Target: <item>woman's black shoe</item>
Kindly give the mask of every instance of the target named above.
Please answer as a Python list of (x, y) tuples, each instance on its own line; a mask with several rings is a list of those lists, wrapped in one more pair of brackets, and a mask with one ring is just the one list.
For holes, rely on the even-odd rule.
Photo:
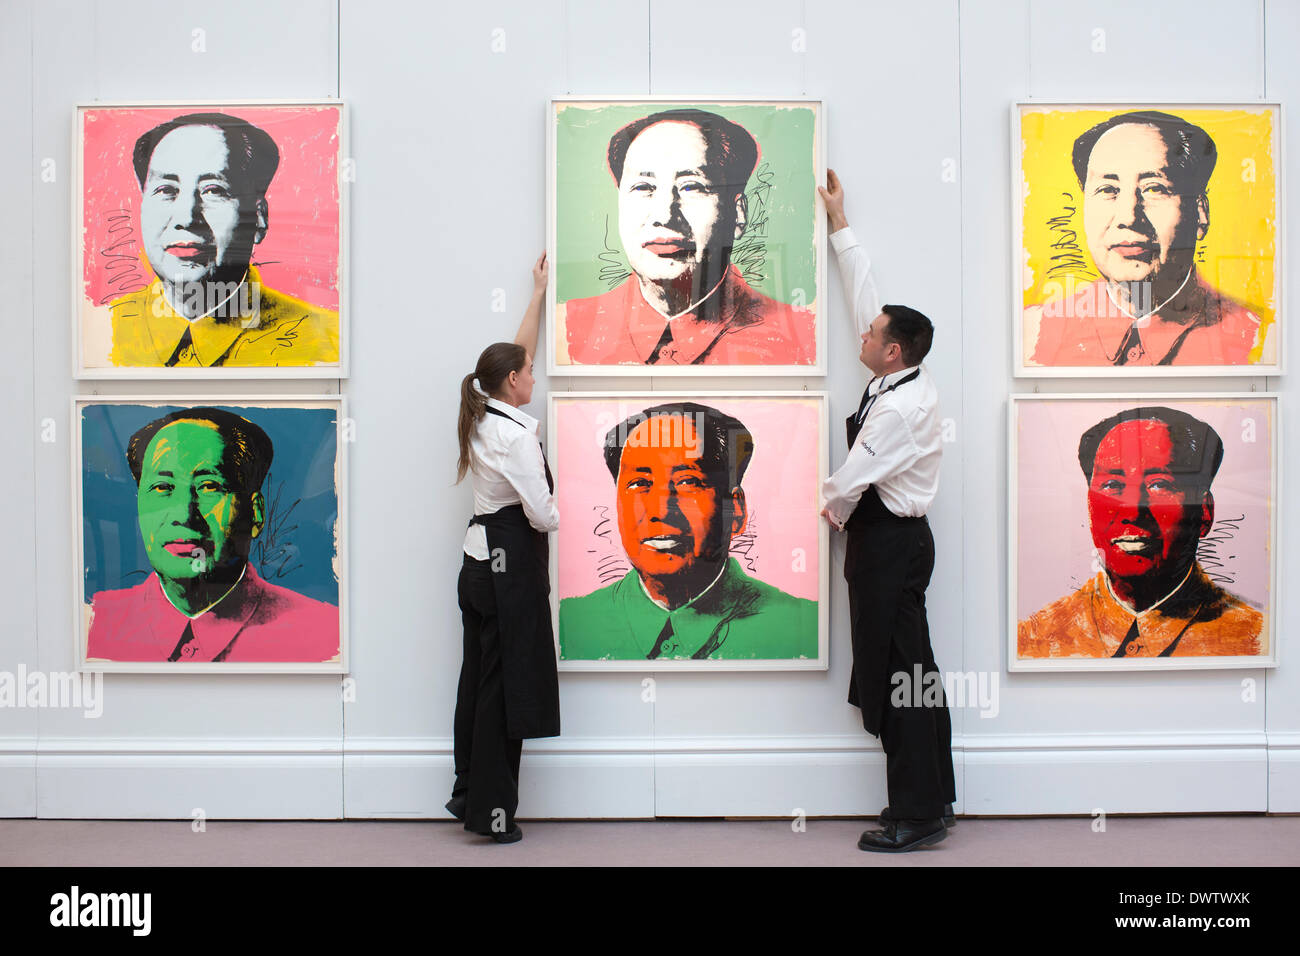
[(493, 833), (491, 836), (494, 841), (500, 844), (510, 844), (520, 842), (523, 836), (521, 828), (516, 824), (510, 831), (502, 833)]
[(467, 795), (463, 794), (454, 794), (445, 805), (445, 809), (454, 817), (458, 820), (464, 822), (467, 808)]

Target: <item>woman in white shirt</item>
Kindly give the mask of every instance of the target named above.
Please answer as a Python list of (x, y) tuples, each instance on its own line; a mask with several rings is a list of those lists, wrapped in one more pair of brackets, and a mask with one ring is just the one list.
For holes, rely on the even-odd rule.
[(520, 409), (533, 398), (533, 362), (547, 277), (545, 253), (534, 266), (534, 291), (514, 343), (495, 343), (483, 351), (475, 368), (462, 382), (458, 432), (459, 444), (458, 481), (470, 474), (474, 493), (474, 514), (464, 540), (458, 595), (464, 626), (464, 653), (454, 720), (455, 784), (446, 808), (471, 831), (488, 836), (500, 843), (516, 843), (523, 835), (515, 820), (522, 739), (559, 735), (558, 683), (550, 607), (547, 533), (558, 529), (558, 514), (550, 472), (538, 439), (538, 420)]

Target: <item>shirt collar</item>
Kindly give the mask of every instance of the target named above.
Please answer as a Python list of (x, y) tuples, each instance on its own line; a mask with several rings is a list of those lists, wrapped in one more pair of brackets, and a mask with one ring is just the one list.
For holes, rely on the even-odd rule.
[(489, 396), (486, 401), (488, 405), (511, 418), (531, 432), (536, 434), (539, 426), (539, 420), (516, 407)]
[[(689, 606), (704, 597), (717, 583), (721, 578), (727, 569), (727, 563), (724, 562), (718, 573), (710, 584), (702, 591), (685, 604), (683, 607)], [(639, 574), (638, 573), (637, 579), (645, 596), (655, 604), (665, 611), (671, 613), (664, 605), (650, 594)]]
[[(1152, 336), (1152, 327), (1158, 319), (1172, 324), (1165, 334), (1167, 338), (1172, 338), (1198, 316), (1203, 324), (1213, 324), (1218, 315), (1218, 305), (1211, 288), (1204, 283), (1194, 266), (1180, 290), (1156, 310), (1138, 320), (1115, 299), (1107, 281), (1103, 277), (1092, 287), (1085, 287), (1075, 299), (1076, 303), (1086, 296), (1089, 300), (1083, 308), (1072, 304), (1070, 314), (1077, 317), (1085, 308), (1094, 314), (1091, 320), (1102, 349), (1109, 356), (1116, 356), (1127, 339), (1132, 328), (1137, 327), (1145, 340)], [(1168, 342), (1153, 344), (1157, 349)]]
[(182, 609), (176, 606), (161, 584), (161, 580), (155, 576), (158, 586), (164, 597), (176, 610), (191, 620), (199, 617), (206, 613), (222, 601), (241, 584), (249, 569), (246, 563), (236, 582), (219, 598), (203, 609), (195, 614), (189, 614)]
[[(673, 354), (668, 364), (681, 365), (693, 364), (713, 344), (735, 316), (737, 281), (740, 275), (734, 263), (713, 290), (688, 311), (667, 319), (644, 298), (639, 279), (634, 273), (628, 281), (629, 289), (621, 308), (626, 318), (628, 331), (636, 353), (644, 361), (652, 356), (667, 327), (671, 330), (672, 340), (666, 346)], [(700, 310), (716, 299), (720, 299), (716, 312), (721, 321), (697, 321)]]
[(1140, 618), (1144, 615), (1151, 613), (1164, 604), (1180, 590), (1187, 581), (1196, 565), (1194, 561), (1189, 567), (1187, 572), (1177, 586), (1159, 600), (1155, 602), (1148, 608), (1140, 612), (1136, 611), (1129, 604), (1118, 597), (1115, 593), (1108, 575), (1102, 574), (1106, 589), (1110, 597), (1131, 616)]
[(710, 586), (685, 605), (669, 612), (650, 598), (641, 584), (638, 573), (634, 568), (617, 585), (617, 602), (622, 605), (639, 653), (643, 657), (653, 649), (666, 621), (672, 621), (673, 637), (661, 650), (661, 659), (690, 658), (714, 638), (719, 628), (730, 621), (742, 607), (745, 597), (744, 576), (735, 557), (729, 557), (719, 575)]
[[(143, 315), (149, 336), (160, 364), (166, 363), (175, 353), (186, 330), (190, 332), (191, 344), (197, 363), (190, 363), (182, 360), (180, 364), (196, 364), (207, 368), (219, 362), (241, 333), (249, 328), (258, 328), (261, 320), (261, 295), (249, 296), (249, 302), (254, 314), (247, 317), (220, 318), (209, 316), (191, 321), (173, 309), (165, 294), (160, 280), (156, 279), (146, 288)], [(261, 276), (256, 267), (250, 265), (246, 282), (251, 289), (262, 290)]]
[(886, 389), (896, 385), (908, 376), (916, 372), (922, 367), (919, 363), (918, 365), (905, 368), (876, 378), (873, 387), (871, 394), (879, 394)]
[(195, 637), (182, 648), (181, 661), (205, 662), (213, 660), (230, 646), (259, 606), (264, 589), (262, 580), (250, 562), (246, 565), (239, 582), (216, 603), (196, 617), (190, 618), (175, 607), (166, 596), (155, 571), (155, 586), (146, 589), (144, 611), (138, 623), (152, 632), (161, 652), (160, 659), (166, 660), (181, 640), (188, 624)]
[(1093, 581), (1092, 612), (1098, 635), (1106, 648), (1107, 656), (1112, 656), (1125, 639), (1133, 623), (1137, 623), (1139, 638), (1129, 647), (1127, 656), (1158, 656), (1188, 627), (1203, 602), (1196, 597), (1210, 592), (1211, 583), (1196, 563), (1176, 589), (1151, 608), (1136, 614), (1113, 596), (1105, 571), (1101, 571)]

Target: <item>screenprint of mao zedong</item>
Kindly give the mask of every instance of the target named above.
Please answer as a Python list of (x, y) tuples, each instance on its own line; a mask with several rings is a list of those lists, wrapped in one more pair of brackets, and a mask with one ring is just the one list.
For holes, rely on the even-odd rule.
[[(1032, 278), (1026, 290), (1025, 345), (1027, 365), (1059, 367), (1245, 366), (1277, 362), (1273, 326), (1276, 202), (1269, 112), (1193, 111), (1203, 126), (1180, 115), (1149, 109), (1075, 120), (1076, 135), (1067, 150), (1073, 181), (1063, 181), (1062, 162), (1048, 163), (1040, 151), (1063, 148), (1060, 114), (1040, 113), (1025, 117), (1025, 249)], [(1030, 142), (1034, 130), (1043, 131), (1046, 141)]]
[(83, 365), (90, 368), (230, 368), (335, 365), (339, 364), (339, 207), (337, 191), (337, 110), (292, 110), (286, 115), (265, 107), (251, 110), (268, 128), (239, 116), (214, 111), (98, 110), (83, 113), (83, 253), (87, 301), (82, 306)]
[[(1259, 656), (1264, 617), (1259, 609), (1213, 581), (1203, 566), (1207, 553), (1199, 550), (1215, 526), (1216, 506), (1212, 485), (1224, 459), (1224, 443), (1214, 427), (1184, 411), (1165, 407), (1138, 407), (1123, 410), (1087, 428), (1078, 442), (1078, 463), (1085, 478), (1088, 528), (1102, 569), (1076, 591), (1050, 603), (1018, 623), (1018, 653), (1021, 658), (1072, 658)], [(1218, 535), (1220, 548), (1230, 541), (1232, 551), (1247, 546), (1221, 531)], [(1223, 550), (1208, 551), (1215, 570), (1222, 570)], [(1236, 531), (1244, 517), (1234, 514), (1224, 526)]]
[[(815, 276), (809, 274), (815, 228), (812, 178), (812, 117), (769, 115), (774, 161), (753, 131), (718, 113), (698, 108), (670, 108), (642, 115), (616, 129), (600, 147), (600, 164), (592, 161), (597, 145), (589, 136), (585, 168), (605, 181), (591, 197), (597, 212), (605, 205), (604, 229), (579, 243), (570, 221), (593, 216), (579, 194), (566, 192), (565, 170), (560, 171), (558, 216), (557, 353), (559, 365), (625, 365), (663, 367), (699, 365), (799, 366), (816, 363)], [(807, 144), (798, 162), (786, 162), (776, 147), (791, 147), (795, 141)]]
[[(176, 410), (149, 421), (130, 435), (124, 455), (135, 486), (135, 523), (151, 572), (132, 586), (92, 593), (86, 659), (123, 662), (321, 663), (338, 657), (340, 649), (340, 608), (274, 582), (293, 563), (306, 560), (288, 550), (283, 538), (294, 533), (296, 502), (287, 502), (281, 486), (267, 488), (274, 450), (267, 432), (249, 419), (222, 408), (198, 407)], [(280, 545), (264, 546), (273, 535), (282, 538)], [(84, 494), (93, 508), (93, 494), (88, 488)], [(252, 559), (256, 549), (262, 568)]]
[(818, 652), (818, 602), (795, 596), (748, 573), (732, 550), (749, 528), (751, 506), (744, 488), (745, 474), (755, 453), (755, 437), (738, 418), (694, 402), (676, 402), (645, 408), (610, 428), (603, 443), (603, 462), (615, 486), (615, 518), (611, 525), (629, 569), (610, 583), (586, 593), (560, 599), (559, 640), (563, 660), (694, 660), (814, 658)]

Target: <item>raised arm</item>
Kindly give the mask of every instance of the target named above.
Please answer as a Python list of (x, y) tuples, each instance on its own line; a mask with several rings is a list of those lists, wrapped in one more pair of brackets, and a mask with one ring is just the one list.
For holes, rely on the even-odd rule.
[(827, 187), (817, 187), (825, 205), (831, 232), (830, 241), (837, 255), (846, 298), (851, 308), (856, 332), (860, 335), (866, 333), (872, 320), (880, 313), (879, 298), (871, 274), (869, 257), (851, 230), (844, 211), (844, 189), (835, 171), (827, 169)]
[(524, 347), (535, 360), (539, 336), (540, 320), (548, 277), (547, 255), (544, 251), (533, 267), (534, 289), (515, 338), (515, 343)]

